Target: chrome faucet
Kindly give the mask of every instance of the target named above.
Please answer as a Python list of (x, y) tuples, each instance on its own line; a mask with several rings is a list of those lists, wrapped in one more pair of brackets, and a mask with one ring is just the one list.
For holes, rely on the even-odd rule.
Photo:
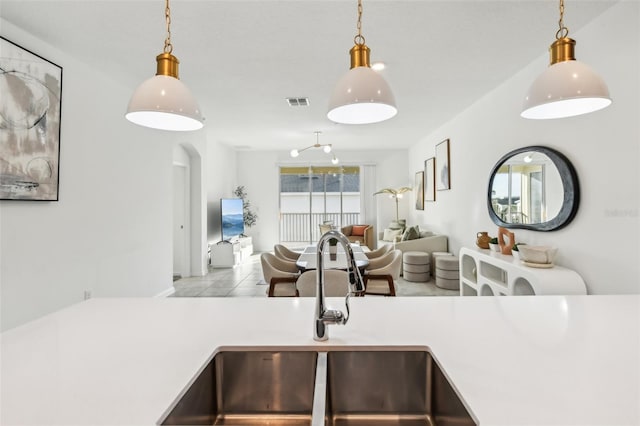
[[(314, 329), (314, 340), (320, 341), (324, 341), (328, 339), (328, 324), (346, 324), (349, 317), (349, 298), (352, 294), (364, 292), (364, 284), (359, 270), (356, 263), (350, 243), (346, 236), (340, 232), (335, 230), (330, 230), (320, 237), (317, 247), (316, 299)], [(347, 262), (347, 271), (349, 275), (349, 290), (345, 298), (346, 314), (339, 310), (330, 310), (326, 307), (324, 287), (324, 258), (323, 253), (325, 245), (331, 239), (336, 239), (343, 247), (345, 251)]]

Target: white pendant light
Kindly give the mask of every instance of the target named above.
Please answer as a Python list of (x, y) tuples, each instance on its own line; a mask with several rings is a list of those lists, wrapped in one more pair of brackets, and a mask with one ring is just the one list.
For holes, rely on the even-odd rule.
[(197, 102), (187, 87), (178, 78), (178, 59), (171, 54), (173, 47), (170, 40), (170, 15), (169, 0), (165, 1), (165, 14), (167, 29), (167, 37), (165, 41), (164, 52), (156, 57), (157, 65), (157, 72), (155, 76), (143, 82), (136, 90), (130, 100), (125, 117), (133, 123), (143, 126), (162, 130), (183, 131), (197, 130), (203, 127), (203, 118)]
[(526, 95), (521, 116), (530, 119), (548, 119), (569, 117), (589, 113), (605, 108), (612, 103), (606, 83), (600, 76), (583, 63), (575, 59), (574, 52), (576, 41), (567, 37), (568, 29), (563, 25), (564, 5), (564, 0), (560, 0), (560, 17), (559, 24), (560, 28), (556, 34), (556, 40), (550, 47), (550, 66), (534, 81)]
[(344, 124), (367, 124), (379, 122), (392, 118), (397, 114), (397, 110), (394, 96), (389, 86), (382, 76), (375, 71), (371, 69), (369, 60), (370, 50), (365, 43), (365, 39), (361, 34), (362, 1), (358, 0), (358, 20), (357, 24), (358, 32), (354, 39), (355, 45), (350, 51), (351, 63), (351, 68), (337, 83), (330, 97), (329, 104), (329, 110), (327, 116), (331, 121)]

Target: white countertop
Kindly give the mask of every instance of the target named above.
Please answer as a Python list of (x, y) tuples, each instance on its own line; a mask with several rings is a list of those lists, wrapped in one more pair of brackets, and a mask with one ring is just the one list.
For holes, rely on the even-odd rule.
[[(412, 346), (429, 347), (481, 425), (640, 425), (640, 295), (592, 296), (377, 298), (351, 298), (352, 316), (346, 326), (329, 326), (330, 340), (322, 344), (312, 340), (314, 298), (215, 298), (91, 299), (2, 334), (0, 414), (1, 425), (153, 425), (218, 348), (234, 346), (307, 347), (326, 350), (336, 346)], [(329, 299), (329, 307), (343, 309), (343, 299)]]

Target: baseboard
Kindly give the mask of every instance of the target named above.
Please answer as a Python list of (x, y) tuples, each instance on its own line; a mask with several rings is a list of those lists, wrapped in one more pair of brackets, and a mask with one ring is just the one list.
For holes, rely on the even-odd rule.
[(171, 287), (156, 295), (153, 297), (159, 298), (168, 297), (175, 293), (175, 289), (172, 285)]

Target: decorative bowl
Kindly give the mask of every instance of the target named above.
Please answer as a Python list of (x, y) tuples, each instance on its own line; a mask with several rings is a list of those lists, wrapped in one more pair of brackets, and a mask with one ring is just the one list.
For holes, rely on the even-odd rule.
[(552, 264), (555, 258), (557, 252), (557, 248), (553, 247), (545, 246), (537, 246), (523, 245), (518, 247), (518, 250), (520, 254), (520, 259), (525, 262), (540, 264)]

